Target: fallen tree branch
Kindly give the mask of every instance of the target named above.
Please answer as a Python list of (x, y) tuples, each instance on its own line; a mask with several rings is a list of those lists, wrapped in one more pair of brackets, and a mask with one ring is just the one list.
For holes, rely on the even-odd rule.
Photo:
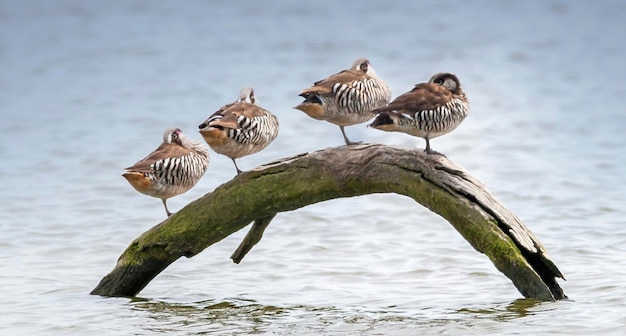
[(91, 293), (106, 296), (134, 296), (167, 266), (182, 256), (190, 257), (255, 221), (249, 233), (231, 258), (237, 263), (261, 238), (264, 230), (277, 213), (294, 210), (315, 203), (332, 199), (378, 193), (395, 193), (408, 196), (444, 218), (478, 251), (486, 254), (499, 271), (507, 276), (524, 297), (548, 300), (567, 298), (555, 278), (563, 276), (546, 254), (545, 250), (533, 233), (511, 212), (507, 209), (479, 182), (468, 173), (448, 159), (438, 155), (426, 155), (421, 150), (387, 146), (378, 143), (354, 146), (344, 146), (303, 154), (271, 163), (243, 173), (192, 203), (135, 239), (120, 257), (114, 269), (106, 275)]
[(245, 255), (249, 252), (251, 248), (259, 242), (263, 235), (265, 229), (271, 221), (275, 216), (275, 214), (270, 216), (265, 217), (255, 220), (250, 229), (250, 230), (241, 243), (235, 251), (231, 256), (234, 263), (239, 264)]

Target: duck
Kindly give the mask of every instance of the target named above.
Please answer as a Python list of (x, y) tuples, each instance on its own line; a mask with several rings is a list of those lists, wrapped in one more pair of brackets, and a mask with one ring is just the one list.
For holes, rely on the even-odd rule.
[(237, 165), (236, 159), (259, 152), (265, 148), (276, 139), (279, 131), (279, 122), (275, 115), (258, 105), (255, 94), (254, 89), (250, 87), (245, 87), (240, 90), (238, 99), (234, 102), (224, 105), (199, 125), (199, 131), (205, 141), (216, 153), (224, 155), (232, 160), (238, 175), (243, 171)]
[(167, 206), (167, 199), (185, 193), (195, 186), (207, 170), (209, 162), (209, 154), (207, 149), (201, 142), (190, 139), (178, 128), (170, 128), (164, 131), (162, 143), (152, 152), (132, 166), (125, 168), (122, 175), (136, 191), (146, 195), (161, 199), (168, 217), (172, 215)]
[(358, 58), (353, 63), (351, 67), (316, 82), (312, 86), (301, 91), (299, 95), (305, 100), (294, 108), (306, 113), (309, 117), (319, 120), (324, 120), (339, 126), (346, 145), (352, 145), (362, 143), (351, 141), (347, 136), (343, 127), (367, 122), (375, 117), (373, 110), (386, 106), (391, 98), (391, 92), (385, 81), (378, 77), (368, 58)]
[(469, 112), (469, 102), (457, 76), (450, 73), (436, 73), (425, 83), (416, 84), (411, 90), (399, 96), (386, 106), (374, 110), (377, 115), (369, 126), (379, 130), (391, 132), (400, 132), (425, 139), (426, 143), (425, 153), (444, 155), (431, 149), (430, 140), (449, 133), (458, 127), (467, 116)]

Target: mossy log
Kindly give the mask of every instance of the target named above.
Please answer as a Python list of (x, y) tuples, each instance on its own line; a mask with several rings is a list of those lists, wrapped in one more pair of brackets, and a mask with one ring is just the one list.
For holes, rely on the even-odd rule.
[(212, 192), (192, 202), (178, 212), (136, 238), (121, 255), (114, 269), (104, 277), (91, 294), (107, 296), (134, 296), (165, 268), (182, 256), (191, 257), (254, 221), (249, 233), (231, 258), (238, 263), (254, 244), (260, 240), (264, 230), (276, 214), (331, 199), (377, 193), (395, 193), (408, 196), (444, 218), (478, 251), (487, 255), (497, 269), (510, 279), (524, 297), (542, 300), (555, 300), (567, 298), (555, 278), (563, 276), (533, 233), (510, 211), (503, 206), (480, 182), (447, 158), (439, 155), (428, 155), (416, 148), (405, 148), (374, 144), (336, 147), (299, 155), (264, 165), (238, 175), (232, 180), (218, 187)]

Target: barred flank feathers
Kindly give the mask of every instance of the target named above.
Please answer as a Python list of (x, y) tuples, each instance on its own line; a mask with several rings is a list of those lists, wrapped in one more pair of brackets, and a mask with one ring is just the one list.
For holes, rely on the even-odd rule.
[(184, 189), (191, 188), (205, 172), (208, 161), (204, 156), (192, 152), (188, 155), (175, 158), (165, 158), (154, 163), (153, 168), (153, 177), (158, 183), (169, 186), (175, 186)]
[(238, 122), (239, 128), (235, 129), (229, 129), (227, 134), (229, 138), (241, 144), (250, 144), (259, 145), (268, 144), (277, 136), (278, 124), (277, 119), (271, 113), (267, 112), (264, 116), (256, 116), (252, 118), (247, 118), (244, 116), (240, 116)]
[(467, 115), (467, 109), (465, 105), (457, 99), (453, 99), (449, 103), (430, 110), (417, 111), (412, 119), (406, 118), (402, 118), (402, 123), (406, 125), (410, 125), (412, 124), (425, 132), (435, 134), (446, 133), (457, 127)]
[(343, 83), (337, 83), (333, 85), (334, 102), (331, 102), (330, 106), (336, 105), (335, 109), (347, 109), (348, 113), (366, 114), (375, 109), (386, 105), (389, 101), (391, 95), (386, 85), (380, 80), (373, 78), (369, 78), (359, 81), (355, 81), (349, 84)]

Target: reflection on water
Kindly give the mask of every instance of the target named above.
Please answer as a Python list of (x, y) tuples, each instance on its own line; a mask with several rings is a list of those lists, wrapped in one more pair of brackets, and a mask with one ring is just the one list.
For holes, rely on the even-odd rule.
[(476, 319), (481, 318), (498, 321), (505, 321), (513, 319), (520, 318), (535, 314), (533, 308), (540, 306), (544, 302), (532, 299), (518, 299), (508, 304), (501, 306), (485, 308), (462, 308), (455, 311), (460, 314), (466, 314), (472, 319)]
[(286, 309), (273, 306), (266, 306), (247, 300), (239, 299), (219, 302), (211, 300), (183, 304), (160, 301), (137, 299), (131, 305), (133, 310), (148, 313), (148, 317), (155, 321), (149, 325), (149, 331), (168, 332), (179, 330), (183, 327), (196, 325), (198, 332), (206, 332), (217, 331), (224, 332), (240, 330), (247, 330), (251, 333), (258, 333), (270, 328), (274, 321), (287, 314)]
[(431, 331), (458, 330), (470, 328), (481, 320), (503, 323), (526, 318), (551, 308), (549, 303), (528, 299), (520, 299), (507, 303), (490, 306), (461, 308), (454, 310), (425, 309), (407, 312), (406, 307), (393, 306), (375, 309), (360, 307), (347, 307), (330, 306), (326, 307), (299, 305), (278, 307), (263, 305), (245, 298), (235, 298), (222, 301), (209, 300), (191, 303), (180, 303), (137, 298), (130, 303), (131, 309), (147, 315), (153, 321), (146, 330), (153, 332), (170, 332), (184, 330), (189, 333), (200, 334), (215, 332), (226, 333), (244, 329), (249, 334), (278, 332), (292, 334), (312, 334), (332, 331), (336, 333), (367, 332), (388, 334), (398, 332), (409, 334), (406, 329), (413, 327), (428, 327)]

